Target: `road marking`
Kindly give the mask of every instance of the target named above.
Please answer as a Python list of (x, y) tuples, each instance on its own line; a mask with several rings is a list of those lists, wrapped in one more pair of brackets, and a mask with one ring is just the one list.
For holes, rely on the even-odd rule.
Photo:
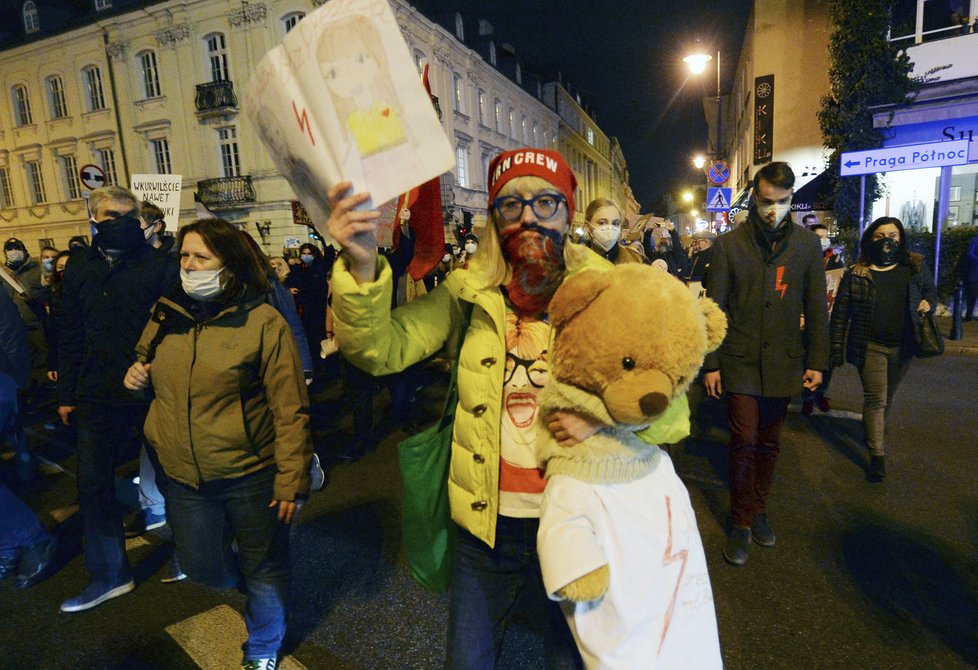
[[(207, 611), (166, 627), (166, 631), (183, 649), (193, 660), (201, 670), (232, 670), (240, 668), (241, 656), (241, 646), (248, 636), (242, 616), (234, 609), (226, 605), (221, 605)], [(279, 659), (277, 670), (308, 670), (304, 665), (290, 655)]]

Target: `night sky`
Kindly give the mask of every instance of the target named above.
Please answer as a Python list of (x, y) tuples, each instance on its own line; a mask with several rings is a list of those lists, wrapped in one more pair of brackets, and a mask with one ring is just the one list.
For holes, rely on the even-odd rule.
[(701, 98), (716, 95), (716, 73), (714, 60), (700, 76), (690, 76), (682, 58), (690, 53), (698, 38), (708, 54), (721, 50), (721, 90), (729, 93), (751, 4), (751, 0), (692, 2), (688, 0), (608, 0), (604, 2), (577, 0), (453, 0), (452, 5), (463, 12), (468, 25), (483, 17), (494, 25), (497, 43), (510, 42), (524, 59), (525, 67), (561, 72), (572, 92), (580, 92), (584, 104), (590, 107), (602, 131), (619, 139), (631, 173), (631, 185), (644, 213), (651, 211), (656, 198), (684, 184), (702, 185), (704, 179), (691, 165), (692, 154), (706, 151), (707, 129)]

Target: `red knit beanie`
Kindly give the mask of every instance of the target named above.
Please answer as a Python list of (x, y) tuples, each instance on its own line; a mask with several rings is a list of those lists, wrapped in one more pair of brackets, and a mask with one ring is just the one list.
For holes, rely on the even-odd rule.
[(553, 184), (567, 199), (568, 222), (572, 222), (575, 210), (574, 194), (576, 189), (577, 181), (573, 171), (558, 151), (528, 148), (499, 153), (489, 164), (488, 179), (489, 207), (504, 184), (517, 177), (532, 176), (541, 178)]

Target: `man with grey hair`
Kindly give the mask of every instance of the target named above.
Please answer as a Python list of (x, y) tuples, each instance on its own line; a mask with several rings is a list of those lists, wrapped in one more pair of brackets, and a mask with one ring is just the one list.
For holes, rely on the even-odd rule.
[(60, 607), (65, 612), (84, 611), (135, 588), (125, 552), (122, 513), (116, 500), (115, 471), (133, 438), (140, 434), (150, 398), (132, 394), (121, 383), (135, 357), (134, 350), (155, 301), (179, 281), (179, 266), (173, 256), (159, 252), (146, 242), (155, 229), (140, 217), (140, 201), (127, 189), (110, 185), (92, 192), (89, 200), (96, 233), (91, 248), (76, 251), (66, 269), (58, 365), (59, 416), (65, 424), (77, 423), (78, 490), (83, 526), (85, 558), (91, 581), (79, 596), (66, 600)]

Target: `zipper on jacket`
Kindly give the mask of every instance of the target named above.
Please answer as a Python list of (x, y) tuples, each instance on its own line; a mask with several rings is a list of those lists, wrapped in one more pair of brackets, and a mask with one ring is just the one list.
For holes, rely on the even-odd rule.
[(198, 322), (194, 326), (193, 351), (188, 379), (188, 395), (187, 400), (188, 422), (188, 434), (191, 452), (198, 475), (198, 486), (203, 480), (202, 474), (196, 454), (192, 433), (192, 407), (191, 398), (192, 380), (196, 359), (198, 338), (204, 325)]

